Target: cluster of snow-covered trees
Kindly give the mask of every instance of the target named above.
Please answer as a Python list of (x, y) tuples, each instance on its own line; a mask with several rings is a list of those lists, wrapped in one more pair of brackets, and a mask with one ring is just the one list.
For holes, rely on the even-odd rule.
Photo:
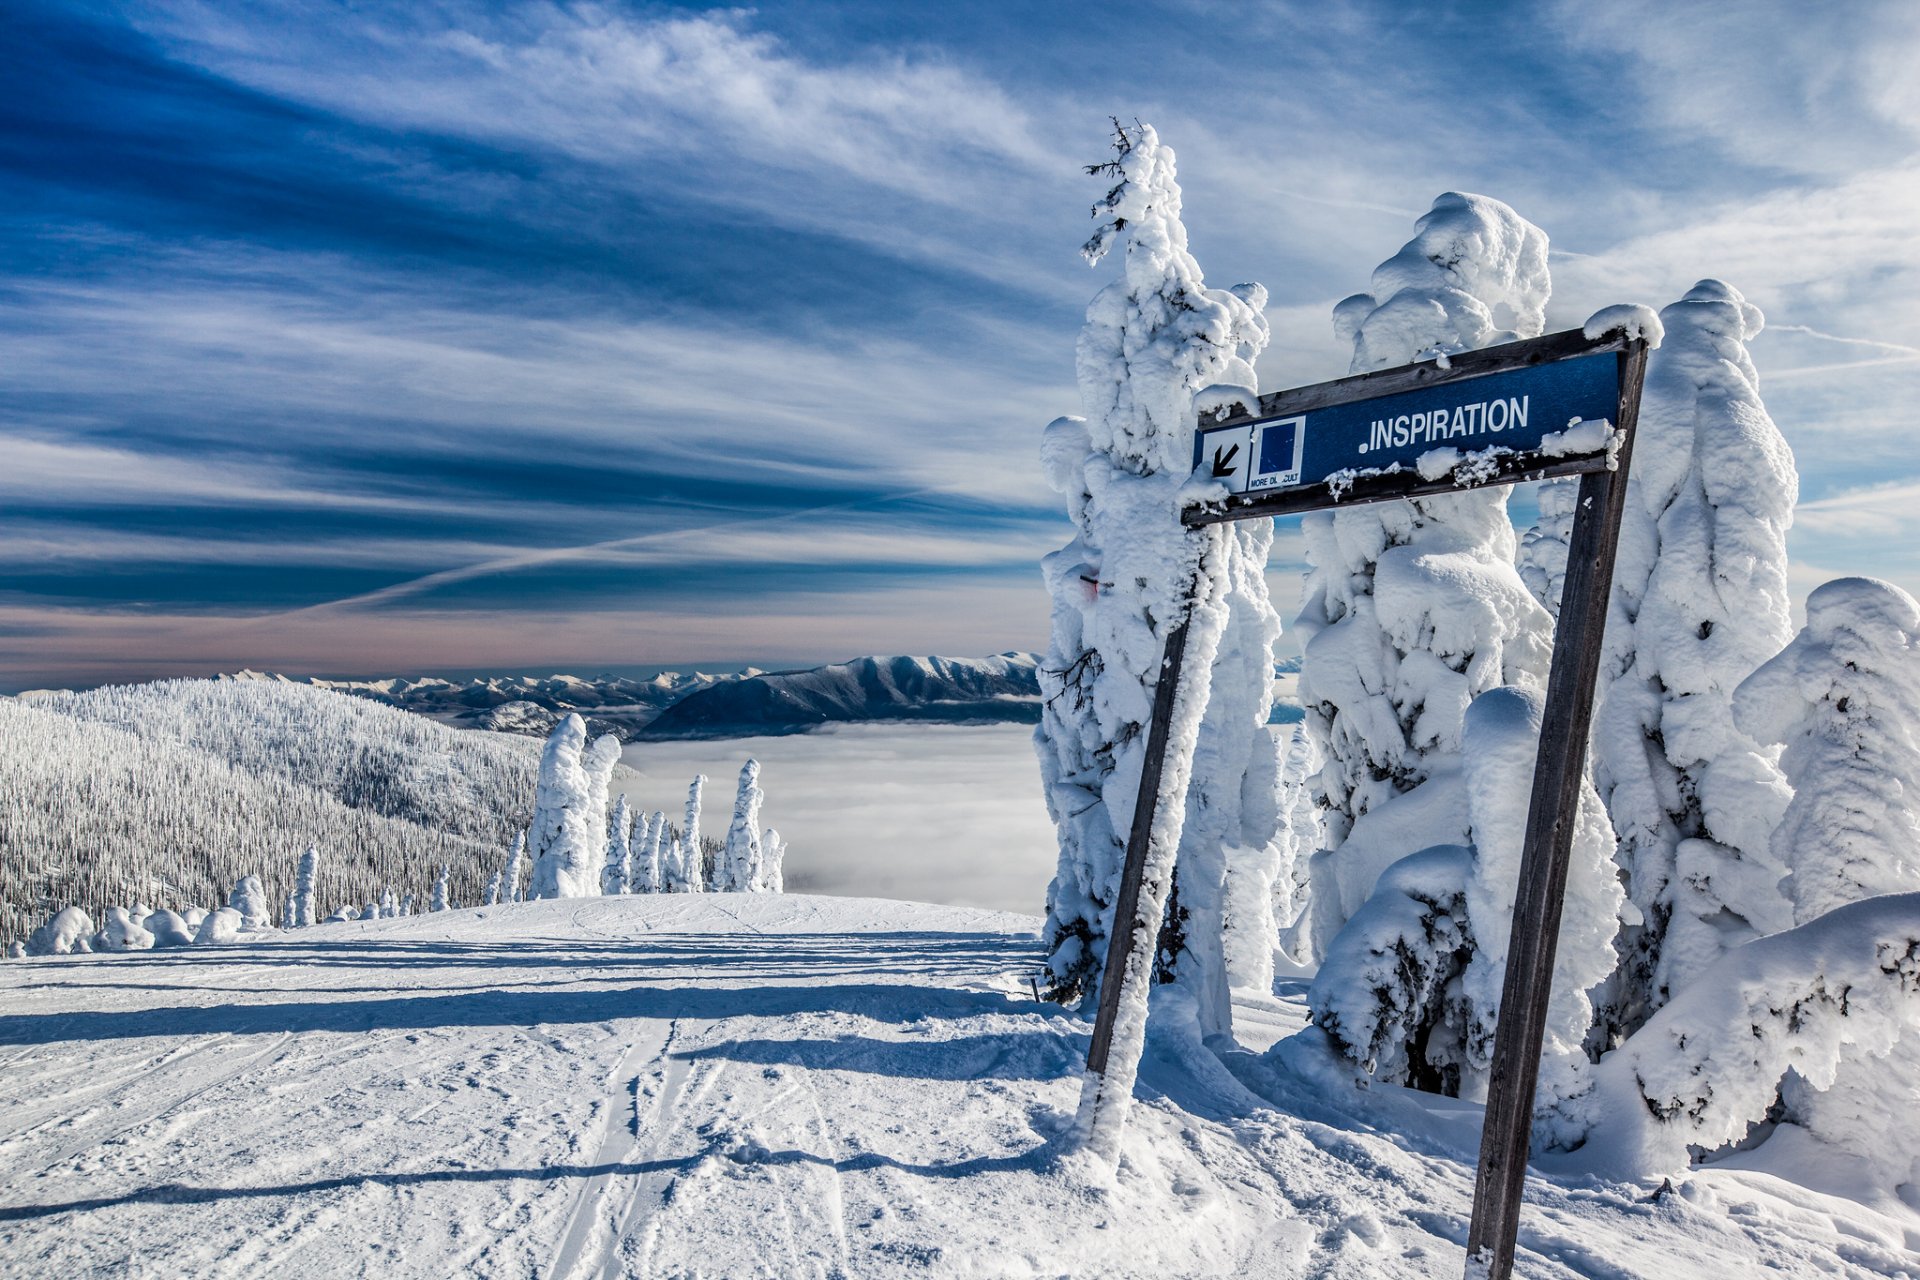
[(54, 911), (71, 904), (101, 919), (113, 904), (185, 905), (220, 901), (242, 875), (258, 875), (277, 907), (293, 887), (299, 853), (311, 843), (324, 853), (327, 903), (375, 900), (389, 884), (424, 901), (441, 866), (449, 868), (450, 893), (460, 901), (477, 902), (502, 846), (530, 820), (540, 745), (516, 738), (457, 730), (402, 710), (304, 685), (244, 681), (178, 680), (0, 700), (0, 884), (0, 943), (23, 940)]
[[(1097, 991), (1134, 807), (1160, 653), (1190, 587), (1195, 601), (1187, 673), (1205, 713), (1173, 735), (1171, 768), (1191, 767), (1186, 811), (1164, 825), (1179, 854), (1161, 934), (1161, 997), (1193, 1000), (1203, 1036), (1226, 1029), (1225, 986), (1270, 986), (1276, 961), (1314, 974), (1309, 1005), (1326, 1050), (1373, 1079), (1473, 1098), (1486, 1087), (1572, 514), (1571, 482), (1542, 486), (1537, 524), (1516, 538), (1505, 487), (1320, 512), (1302, 522), (1308, 569), (1299, 621), (1305, 723), (1283, 743), (1267, 725), (1276, 619), (1262, 577), (1272, 532), (1265, 522), (1233, 524), (1230, 538), (1184, 534), (1179, 519), (1197, 409), (1254, 398), (1263, 288), (1207, 289), (1186, 240), (1172, 154), (1148, 127), (1122, 128), (1090, 260), (1125, 242), (1123, 273), (1090, 304), (1078, 352), (1085, 414), (1047, 427), (1042, 459), (1076, 532), (1044, 565), (1054, 613), (1037, 750), (1061, 849), (1046, 913), (1050, 995), (1079, 1003)], [(1764, 320), (1734, 287), (1706, 279), (1664, 310), (1611, 306), (1588, 322), (1591, 337), (1624, 327), (1653, 346), (1636, 437), (1595, 719), (1590, 781), (1581, 797), (1538, 1096), (1536, 1142), (1650, 1167), (1745, 1137), (1748, 1127), (1783, 1115), (1843, 1144), (1920, 1087), (1910, 1032), (1920, 1019), (1920, 605), (1890, 583), (1848, 578), (1815, 590), (1797, 636), (1790, 619), (1785, 540), (1798, 485), (1791, 453), (1766, 412), (1747, 347)], [(1546, 234), (1497, 200), (1448, 192), (1332, 318), (1358, 373), (1542, 334), (1551, 290)]]
[[(620, 744), (609, 734), (589, 743), (582, 718), (570, 714), (556, 726), (524, 788), (534, 793), (531, 825), (515, 834), (505, 867), (483, 883), (481, 868), (498, 856), (460, 846), (457, 861), (446, 844), (406, 845), (420, 860), (397, 867), (386, 848), (369, 868), (365, 848), (351, 842), (374, 817), (336, 802), (330, 811), (363, 819), (341, 830), (298, 809), (267, 806), (264, 819), (287, 818), (299, 830), (333, 832), (263, 878), (256, 870), (236, 877), (228, 907), (211, 910), (190, 904), (207, 899), (205, 871), (193, 877), (123, 871), (112, 842), (90, 859), (78, 846), (69, 851), (88, 872), (79, 893), (71, 879), (51, 878), (35, 892), (45, 924), (19, 926), (4, 941), (9, 955), (57, 955), (83, 951), (127, 951), (233, 940), (273, 929), (412, 916), (422, 902), (430, 912), (528, 899), (661, 892), (781, 892), (786, 846), (775, 829), (760, 827), (760, 765), (749, 759), (741, 772), (732, 823), (721, 841), (701, 836), (702, 774), (689, 789), (682, 826), (672, 826), (663, 812), (636, 814), (623, 793), (609, 818), (606, 796), (616, 771)], [(217, 818), (226, 804), (246, 810), (255, 797), (242, 775), (180, 746), (143, 751), (149, 741), (117, 728), (79, 730), (80, 741), (95, 751), (68, 758), (60, 750), (73, 719), (0, 698), (0, 780), (38, 783), (10, 795), (76, 788), (100, 805), (118, 801), (136, 766), (152, 768), (154, 785), (185, 780), (189, 797), (205, 792)], [(158, 686), (59, 696), (54, 700), (194, 741), (205, 741), (208, 705), (230, 711), (234, 700), (269, 709), (263, 724), (293, 740), (319, 717), (368, 718), (418, 736), (415, 716), (293, 684), (167, 682)], [(330, 753), (310, 743), (298, 753), (341, 787), (354, 777), (418, 808), (445, 804), (415, 794), (448, 784), (452, 769), (402, 786), (407, 773), (368, 763), (368, 756), (385, 750), (371, 741), (345, 750), (337, 738)], [(5, 805), (0, 827), (10, 866), (32, 816)], [(249, 857), (262, 835), (281, 842), (288, 832), (267, 829), (209, 866)], [(428, 737), (487, 739), (427, 724)], [(275, 762), (273, 751), (252, 743), (247, 758)], [(219, 731), (233, 748), (250, 740), (228, 726)], [(14, 903), (14, 918), (30, 922), (29, 907)], [(76, 846), (80, 830), (69, 824), (64, 845)], [(7, 733), (19, 733), (21, 751), (7, 750)], [(270, 895), (268, 883), (288, 886)], [(493, 761), (491, 744), (479, 756)]]
[(488, 885), (485, 904), (539, 899), (645, 893), (782, 892), (786, 846), (776, 830), (759, 826), (762, 797), (759, 762), (749, 759), (740, 773), (732, 821), (723, 841), (703, 837), (701, 823), (706, 775), (696, 775), (688, 789), (682, 824), (674, 827), (664, 810), (636, 813), (623, 793), (608, 816), (609, 780), (620, 746), (611, 734), (589, 741), (583, 719), (572, 713), (555, 725), (542, 756), (533, 826), (516, 839), (505, 866)]

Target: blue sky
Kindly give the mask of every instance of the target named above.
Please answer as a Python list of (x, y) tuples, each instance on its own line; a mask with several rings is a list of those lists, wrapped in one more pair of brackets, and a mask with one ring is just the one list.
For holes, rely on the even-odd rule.
[[(1769, 313), (1754, 349), (1769, 407), (1799, 456), (1803, 497), (1792, 542), (1799, 591), (1844, 572), (1876, 573), (1919, 591), (1920, 467), (1908, 438), (1920, 387), (1919, 6), (1637, 4), (1431, 8), (1386, 4), (810, 4), (733, 10), (669, 5), (37, 5), (25, 0), (0, 42), (0, 595), (0, 689), (237, 669), (376, 673), (809, 663), (869, 652), (975, 653), (1044, 644), (1045, 602), (1034, 561), (1067, 535), (1034, 453), (1041, 426), (1077, 406), (1071, 355), (1082, 308), (1111, 272), (1079, 260), (1111, 114), (1151, 121), (1179, 152), (1191, 241), (1211, 283), (1265, 282), (1276, 339), (1260, 370), (1269, 389), (1344, 373), (1327, 314), (1405, 240), (1434, 194), (1456, 188), (1502, 197), (1553, 236), (1556, 328), (1616, 300), (1663, 305), (1707, 274), (1729, 279)], [(1283, 609), (1297, 596), (1297, 540), (1283, 528), (1272, 573)]]

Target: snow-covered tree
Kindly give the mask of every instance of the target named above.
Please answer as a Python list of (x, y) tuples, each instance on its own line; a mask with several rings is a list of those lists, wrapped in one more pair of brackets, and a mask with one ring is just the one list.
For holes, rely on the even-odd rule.
[(705, 775), (696, 775), (690, 784), (685, 811), (680, 860), (680, 883), (677, 892), (703, 892), (708, 887), (704, 851), (700, 834), (700, 826), (703, 789), (707, 779)]
[(193, 943), (197, 925), (191, 926), (183, 916), (167, 909), (156, 910), (141, 923), (153, 936), (155, 948), (163, 948), (187, 946)]
[(1791, 453), (1766, 412), (1745, 343), (1761, 331), (1764, 317), (1731, 286), (1708, 279), (1659, 314), (1665, 338), (1650, 357), (1615, 570), (1595, 724), (1595, 774), (1619, 840), (1618, 854), (1637, 919), (1622, 932), (1620, 968), (1602, 995), (1603, 1044), (1629, 1033), (1689, 978), (1733, 945), (1792, 923), (1770, 839), (1790, 796), (1769, 755), (1734, 724), (1730, 698), (1740, 682), (1791, 638), (1785, 540), (1798, 485)]
[(610, 733), (588, 743), (585, 723), (577, 713), (570, 713), (555, 726), (543, 755), (533, 824), (528, 842), (534, 857), (529, 897), (539, 899), (597, 896), (601, 893), (601, 873), (605, 862), (607, 788), (619, 754), (619, 740)]
[(524, 831), (517, 833), (506, 864), (500, 902), (516, 902), (524, 900), (521, 879), (527, 844), (527, 836)]
[(679, 837), (675, 835), (670, 837), (663, 859), (663, 892), (676, 893), (702, 892), (697, 877), (692, 875), (688, 864), (689, 856)]
[(306, 927), (315, 924), (317, 908), (317, 868), (318, 860), (317, 847), (310, 845), (302, 856), (298, 869), (291, 910), (286, 921), (288, 927)]
[(657, 810), (649, 817), (642, 815), (634, 850), (630, 891), (636, 893), (657, 893), (665, 891), (663, 861), (666, 820), (664, 812)]
[(1535, 598), (1554, 618), (1558, 619), (1571, 541), (1571, 533), (1580, 483), (1577, 477), (1544, 481), (1537, 487), (1538, 519), (1521, 540), (1518, 565), (1523, 581)]
[(451, 906), (449, 885), (452, 867), (443, 864), (434, 882), (430, 902), (429, 910), (436, 913), (449, 910)]
[(606, 845), (606, 858), (602, 875), (602, 892), (606, 895), (621, 895), (630, 892), (629, 882), (631, 877), (633, 816), (627, 798), (623, 792), (614, 807)]
[[(1095, 212), (1101, 224), (1083, 252), (1095, 264), (1124, 241), (1122, 276), (1099, 293), (1088, 308), (1075, 359), (1085, 417), (1057, 419), (1043, 434), (1042, 457), (1051, 485), (1064, 496), (1076, 536), (1042, 563), (1053, 605), (1050, 647), (1039, 667), (1044, 719), (1035, 736), (1046, 800), (1061, 846), (1047, 907), (1048, 996), (1065, 1003), (1086, 1000), (1097, 990), (1134, 806), (1161, 654), (1209, 539), (1188, 536), (1179, 521), (1179, 491), (1190, 475), (1196, 394), (1213, 386), (1234, 386), (1246, 402), (1258, 386), (1252, 363), (1267, 341), (1263, 287), (1208, 288), (1187, 243), (1173, 153), (1149, 126), (1117, 129), (1115, 160), (1097, 168), (1116, 181)], [(1219, 589), (1233, 600), (1225, 635), (1198, 672), (1221, 692), (1201, 730), (1187, 809), (1171, 829), (1186, 830), (1163, 944), (1168, 966), (1198, 1000), (1204, 1033), (1225, 1030), (1228, 1013), (1223, 940), (1227, 859), (1265, 853), (1275, 834), (1271, 803), (1244, 804), (1249, 773), (1273, 778), (1266, 722), (1277, 620), (1267, 599), (1263, 573), (1272, 530), (1266, 522), (1245, 522), (1220, 533)]]
[(232, 907), (222, 907), (206, 915), (199, 927), (195, 937), (195, 945), (214, 945), (235, 941), (244, 928), (244, 917), (241, 911)]
[(714, 887), (720, 891), (749, 892), (759, 888), (763, 857), (759, 824), (759, 812), (764, 796), (758, 784), (760, 767), (757, 760), (749, 758), (743, 767), (739, 779), (733, 816), (716, 870)]
[(154, 934), (135, 921), (127, 908), (113, 907), (108, 910), (108, 919), (101, 936), (102, 946), (98, 949), (115, 952), (121, 952), (153, 949), (156, 941)]
[(1780, 763), (1794, 794), (1772, 839), (1773, 860), (1789, 870), (1785, 883), (1796, 923), (1806, 923), (1844, 904), (1871, 896), (1920, 891), (1920, 603), (1891, 583), (1867, 578), (1845, 578), (1828, 582), (1809, 594), (1806, 625), (1786, 648), (1739, 684), (1732, 703), (1736, 725), (1760, 743), (1785, 745)]
[(502, 887), (504, 872), (495, 872), (493, 876), (488, 883), (483, 896), (483, 905), (490, 907), (496, 905), (501, 901)]
[(398, 918), (400, 913), (398, 896), (393, 886), (389, 884), (384, 889), (380, 900), (377, 906), (377, 918), (386, 919)]
[(242, 927), (248, 930), (270, 929), (272, 923), (267, 895), (258, 877), (249, 875), (241, 878), (234, 885), (229, 901), (229, 906), (240, 914)]
[(769, 827), (764, 833), (762, 842), (763, 854), (763, 869), (759, 887), (763, 892), (784, 893), (784, 861), (786, 854), (786, 845), (776, 829)]
[[(1302, 960), (1313, 961), (1371, 893), (1381, 873), (1399, 859), (1430, 845), (1468, 843), (1468, 819), (1458, 768), (1465, 712), (1474, 697), (1499, 685), (1542, 686), (1550, 658), (1552, 622), (1515, 570), (1515, 537), (1507, 513), (1508, 488), (1494, 488), (1312, 513), (1303, 522), (1309, 568), (1297, 629), (1306, 637), (1300, 689), (1308, 731), (1324, 761), (1314, 789), (1325, 818), (1324, 846), (1311, 862), (1309, 913), (1293, 934)], [(1546, 235), (1497, 199), (1447, 192), (1417, 221), (1415, 237), (1373, 272), (1372, 292), (1347, 298), (1334, 309), (1335, 331), (1353, 344), (1352, 372), (1360, 373), (1541, 334), (1550, 287)]]
[(1578, 1154), (1586, 1170), (1620, 1180), (1684, 1172), (1694, 1151), (1710, 1152), (1747, 1138), (1754, 1126), (1780, 1113), (1775, 1108), (1784, 1095), (1789, 1115), (1817, 1136), (1862, 1159), (1887, 1191), (1920, 1180), (1920, 1056), (1914, 1052), (1920, 1020), (1920, 893), (1879, 896), (1837, 908), (1795, 928), (1733, 948), (1702, 970), (1625, 1043), (1595, 1066), (1595, 1098), (1582, 1111), (1587, 1137)]

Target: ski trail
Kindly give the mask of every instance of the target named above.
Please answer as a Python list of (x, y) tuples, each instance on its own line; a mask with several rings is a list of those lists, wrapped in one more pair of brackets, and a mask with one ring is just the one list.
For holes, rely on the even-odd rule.
[[(636, 1244), (641, 1275), (650, 1272), (659, 1234), (658, 1209), (663, 1205), (675, 1176), (664, 1169), (643, 1173), (617, 1231), (616, 1242), (638, 1238)], [(646, 1144), (646, 1161), (663, 1159), (668, 1133), (668, 1118), (679, 1111), (691, 1065), (685, 1056), (665, 1054), (666, 1049), (680, 1037), (681, 1023), (675, 1020), (662, 1043), (663, 1068), (651, 1115), (652, 1140)], [(601, 1280), (615, 1280), (620, 1274), (618, 1253), (611, 1250)]]
[[(170, 1096), (161, 1102), (140, 1107), (129, 1114), (118, 1106), (111, 1128), (92, 1132), (58, 1147), (50, 1154), (36, 1154), (31, 1158), (40, 1163), (40, 1173), (45, 1174), (87, 1152), (97, 1150), (113, 1140), (151, 1123), (202, 1097), (237, 1077), (264, 1065), (278, 1057), (292, 1037), (291, 1032), (274, 1035), (271, 1043), (199, 1078), (191, 1088)], [(179, 1060), (221, 1050), (226, 1046), (222, 1043), (207, 1046), (193, 1054), (183, 1054)]]
[[(596, 1167), (636, 1163), (640, 1146), (637, 1090), (638, 1064), (663, 1058), (672, 1033), (671, 1024), (648, 1024), (654, 1035), (630, 1045), (619, 1058), (608, 1076), (600, 1123), (601, 1139), (590, 1163)], [(618, 1236), (609, 1230), (606, 1204), (615, 1186), (633, 1176), (604, 1171), (589, 1178), (578, 1193), (554, 1257), (550, 1274), (557, 1279), (604, 1271), (603, 1263), (618, 1265)], [(604, 1257), (589, 1250), (597, 1241), (605, 1245)]]

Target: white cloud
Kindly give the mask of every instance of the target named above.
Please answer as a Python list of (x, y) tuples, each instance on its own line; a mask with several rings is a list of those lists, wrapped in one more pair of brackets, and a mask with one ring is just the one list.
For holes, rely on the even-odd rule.
[(1632, 80), (1620, 103), (1644, 122), (1684, 137), (1688, 133), (1715, 141), (1734, 157), (1753, 165), (1800, 175), (1837, 175), (1906, 155), (1920, 142), (1920, 86), (1911, 69), (1920, 56), (1920, 8), (1901, 0), (1810, 7), (1792, 0), (1753, 0), (1737, 5), (1676, 5), (1658, 0), (1620, 0), (1607, 4), (1565, 0), (1558, 15), (1565, 29), (1588, 54), (1624, 58)]

